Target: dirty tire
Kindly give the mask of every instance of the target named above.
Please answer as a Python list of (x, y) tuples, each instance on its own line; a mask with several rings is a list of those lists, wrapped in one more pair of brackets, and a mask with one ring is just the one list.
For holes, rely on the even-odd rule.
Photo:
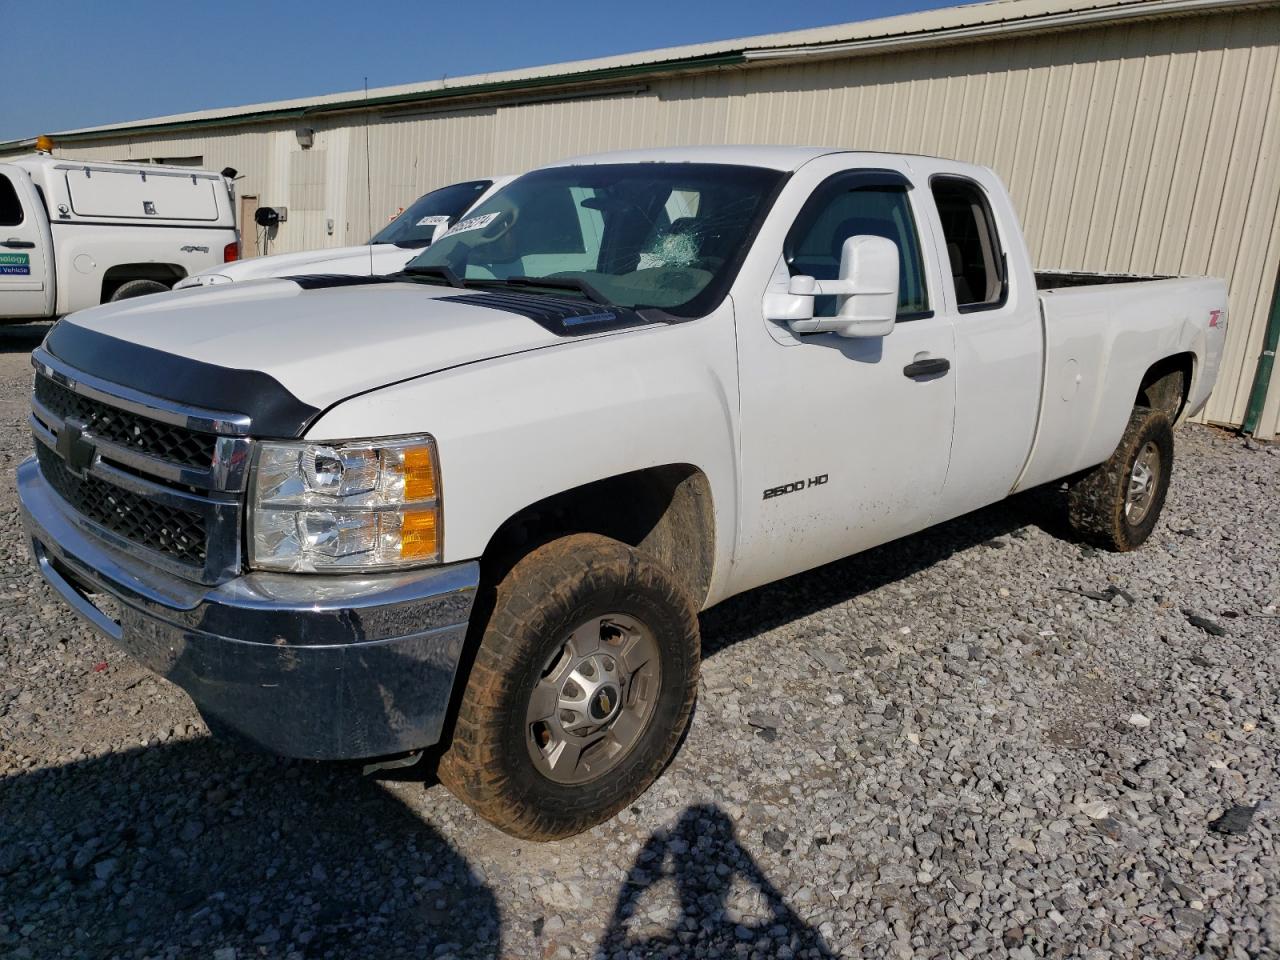
[[(1173, 464), (1173, 434), (1170, 422), (1165, 414), (1145, 407), (1135, 407), (1119, 445), (1110, 458), (1071, 484), (1068, 497), (1069, 520), (1074, 530), (1083, 539), (1102, 547), (1120, 552), (1136, 549), (1146, 541), (1159, 518), (1166, 497)], [(1160, 469), (1155, 477), (1151, 500), (1139, 522), (1131, 522), (1125, 508), (1130, 479), (1136, 460), (1147, 445), (1153, 443), (1159, 454)]]
[(138, 279), (126, 282), (116, 289), (110, 298), (111, 302), (119, 301), (157, 293), (168, 292), (171, 288), (157, 281), (146, 279)]
[[(666, 568), (621, 542), (595, 534), (574, 534), (543, 545), (520, 560), (497, 586), (493, 611), (484, 629), (460, 705), (452, 740), (440, 761), (439, 778), (458, 798), (507, 834), (530, 840), (552, 840), (572, 836), (612, 817), (646, 790), (673, 755), (691, 715), (697, 687), (700, 642), (695, 606), (680, 583)], [(611, 769), (594, 779), (572, 785), (553, 781), (537, 769), (530, 755), (527, 714), (531, 694), (548, 661), (580, 623), (605, 614), (621, 614), (645, 621), (657, 642), (661, 678), (655, 706), (639, 736)]]

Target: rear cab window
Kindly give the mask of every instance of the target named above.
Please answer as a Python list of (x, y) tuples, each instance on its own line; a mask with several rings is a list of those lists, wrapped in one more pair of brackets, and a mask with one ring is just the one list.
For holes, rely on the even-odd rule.
[(952, 280), (959, 312), (963, 313), (996, 308), (1004, 305), (1008, 297), (1007, 262), (993, 215), (985, 194), (976, 182), (959, 176), (943, 175), (932, 178), (930, 186), (941, 223), (947, 256), (946, 272)]
[[(899, 295), (897, 321), (906, 321), (932, 315), (917, 225), (909, 198), (910, 182), (896, 171), (858, 170), (836, 174), (820, 185), (802, 208), (785, 241), (784, 258), (791, 276), (808, 275), (820, 280), (838, 279), (843, 241), (853, 236), (872, 234), (894, 241), (899, 253)], [(837, 297), (821, 295), (814, 300), (814, 316), (835, 316), (837, 311)]]

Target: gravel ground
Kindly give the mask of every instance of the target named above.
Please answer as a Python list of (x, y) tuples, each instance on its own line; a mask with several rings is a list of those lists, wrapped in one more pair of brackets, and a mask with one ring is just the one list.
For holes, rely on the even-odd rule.
[[(8, 957), (250, 958), (399, 957), (1247, 957), (1280, 956), (1280, 452), (1206, 427), (1181, 428), (1171, 500), (1151, 542), (1135, 555), (1101, 554), (1065, 538), (1058, 495), (1038, 492), (865, 555), (744, 595), (704, 615), (704, 684), (692, 730), (669, 771), (630, 811), (581, 837), (547, 846), (515, 842), (481, 823), (431, 779), (429, 762), (394, 779), (369, 779), (355, 766), (287, 762), (245, 754), (212, 741), (183, 694), (142, 671), (77, 622), (29, 569), (10, 481), (0, 486), (0, 951)], [(27, 453), (28, 354), (41, 328), (0, 330), (0, 453), (7, 475)]]

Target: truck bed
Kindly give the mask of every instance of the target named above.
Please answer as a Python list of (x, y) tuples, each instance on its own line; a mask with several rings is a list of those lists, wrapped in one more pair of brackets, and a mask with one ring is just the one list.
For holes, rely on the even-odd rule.
[(1224, 342), (1226, 293), (1224, 281), (1212, 279), (1048, 271), (1036, 273), (1044, 346), (1042, 397), (1033, 449), (1015, 489), (1023, 489), (1072, 474), (1106, 460), (1119, 442), (1145, 372), (1162, 359), (1181, 356), (1202, 358), (1202, 364), (1189, 363), (1193, 373), (1184, 410), (1191, 414), (1202, 406), (1214, 381)]
[(1170, 276), (1111, 273), (1081, 272), (1055, 269), (1034, 272), (1037, 290), (1042, 291), (1075, 287), (1111, 284), (1121, 284), (1174, 279)]

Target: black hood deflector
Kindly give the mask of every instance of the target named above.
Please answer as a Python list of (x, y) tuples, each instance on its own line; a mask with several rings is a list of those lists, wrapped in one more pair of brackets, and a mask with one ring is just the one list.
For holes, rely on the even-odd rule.
[(243, 414), (251, 418), (254, 437), (299, 438), (321, 410), (302, 401), (270, 375), (260, 371), (222, 367), (136, 344), (63, 321), (54, 324), (43, 345), (50, 354), (84, 374), (183, 406), (191, 406), (219, 412)]

